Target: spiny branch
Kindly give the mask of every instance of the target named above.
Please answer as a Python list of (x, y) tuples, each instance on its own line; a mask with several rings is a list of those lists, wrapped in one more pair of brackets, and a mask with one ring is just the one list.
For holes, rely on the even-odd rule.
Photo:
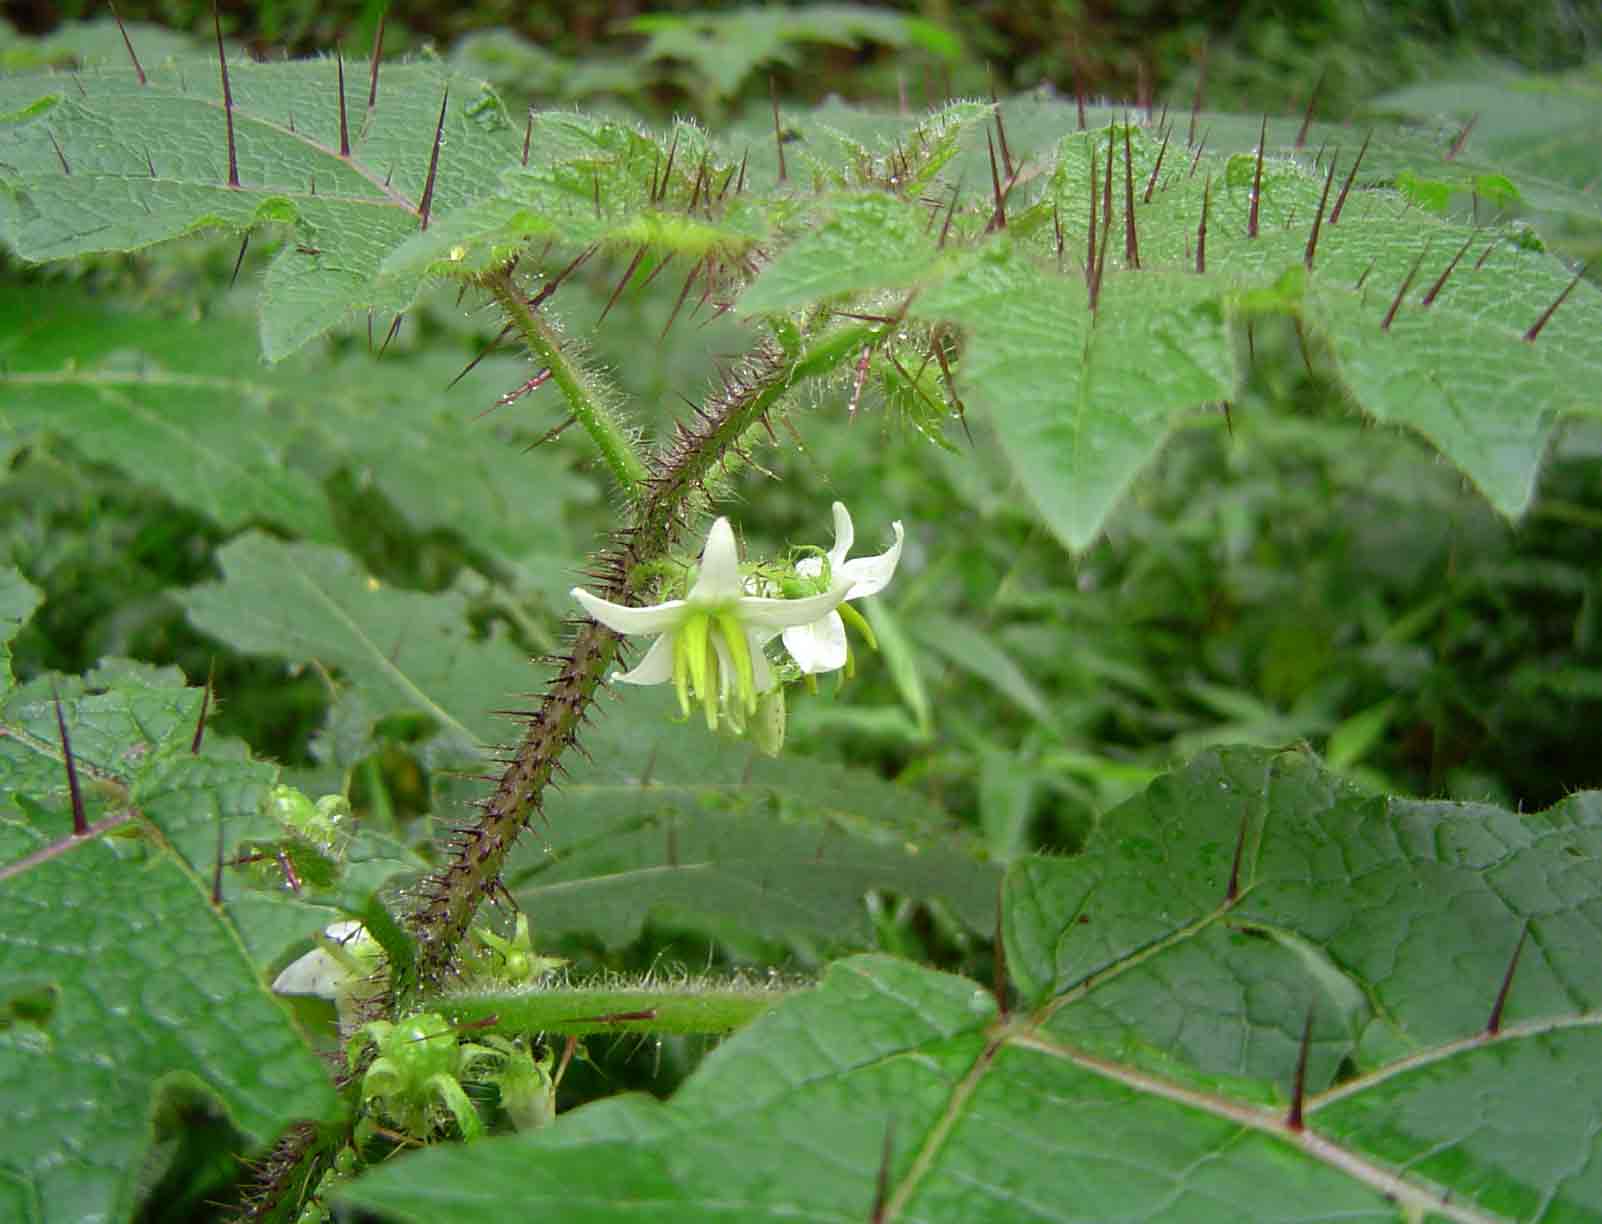
[[(599, 684), (617, 654), (618, 638), (611, 630), (587, 620), (580, 623), (540, 703), (529, 716), (523, 740), (492, 793), (482, 804), (482, 817), (456, 844), (447, 863), (421, 886), (422, 903), (409, 922), (418, 940), (418, 960), (409, 981), (396, 982), (396, 1003), (404, 1006), (445, 979), (480, 901), (494, 891), (509, 851), (524, 827), (542, 807), (545, 790), (561, 767), (561, 759), (575, 744)], [(855, 326), (830, 332), (797, 360), (764, 343), (727, 374), (722, 387), (683, 425), (644, 477), (630, 525), (598, 559), (595, 569), (604, 599), (628, 600), (636, 573), (664, 557), (687, 528), (690, 511), (711, 475), (737, 448), (746, 431), (759, 424), (796, 382), (833, 371), (875, 333), (869, 326)], [(504, 307), (509, 286), (490, 286)]]

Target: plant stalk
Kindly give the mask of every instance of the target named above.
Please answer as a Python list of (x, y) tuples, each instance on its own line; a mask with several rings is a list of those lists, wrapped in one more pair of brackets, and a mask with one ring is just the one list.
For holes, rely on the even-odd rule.
[(530, 307), (514, 283), (509, 269), (501, 269), (485, 278), (482, 285), (493, 295), (517, 330), (537, 364), (551, 370), (551, 380), (559, 388), (575, 421), (589, 434), (617, 482), (632, 499), (638, 497), (647, 471), (629, 434), (594, 389), (587, 375), (565, 350), (548, 322)]

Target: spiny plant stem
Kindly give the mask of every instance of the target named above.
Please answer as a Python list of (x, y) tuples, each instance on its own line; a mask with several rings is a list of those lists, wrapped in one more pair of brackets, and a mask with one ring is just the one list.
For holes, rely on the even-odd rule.
[[(671, 522), (682, 514), (682, 507), (696, 485), (707, 477), (746, 431), (764, 417), (797, 384), (832, 372), (856, 356), (862, 345), (877, 338), (878, 328), (860, 323), (826, 333), (790, 362), (775, 350), (760, 347), (748, 360), (747, 367), (759, 367), (762, 377), (739, 390), (750, 398), (740, 412), (723, 417), (703, 417), (691, 435), (699, 446), (713, 451), (707, 463), (682, 462), (664, 466), (652, 476), (640, 513), (635, 543), (649, 532), (655, 522)], [(666, 550), (666, 543), (652, 559)]]
[(551, 381), (561, 390), (572, 416), (590, 435), (618, 483), (631, 498), (638, 497), (647, 471), (626, 429), (616, 420), (610, 408), (595, 394), (583, 371), (567, 354), (548, 323), (532, 310), (513, 282), (510, 272), (503, 269), (484, 278), (483, 285), (496, 299), (524, 341), (536, 362), (551, 371)]
[[(618, 636), (593, 621), (584, 621), (575, 633), (568, 653), (529, 720), (523, 741), (483, 807), (479, 822), (458, 835), (447, 863), (422, 885), (423, 902), (410, 921), (418, 946), (415, 971), (395, 981), (393, 1003), (402, 1011), (442, 986), (479, 903), (496, 889), (505, 860), (519, 834), (537, 810), (565, 752), (575, 744), (597, 688), (616, 655)], [(828, 331), (793, 361), (768, 343), (760, 344), (729, 375), (722, 389), (713, 395), (640, 477), (641, 494), (631, 524), (596, 562), (602, 597), (625, 602), (638, 572), (662, 560), (688, 525), (697, 500), (705, 495), (705, 484), (737, 449), (741, 438), (774, 408), (782, 396), (799, 382), (831, 372), (856, 352), (873, 329), (854, 326)]]
[(616, 654), (617, 637), (594, 622), (586, 622), (576, 631), (565, 661), (529, 720), (523, 740), (490, 797), (484, 801), (482, 819), (459, 835), (447, 864), (424, 884), (425, 904), (412, 915), (412, 932), (419, 946), (414, 974), (393, 984), (397, 1015), (417, 1005), (423, 993), (440, 988), (480, 902), (497, 887), (506, 856), (531, 815), (541, 807), (543, 794), (567, 749), (574, 743), (596, 689)]
[[(446, 863), (420, 886), (422, 902), (409, 918), (418, 953), (410, 966), (392, 966), (391, 991), (382, 1009), (393, 1018), (425, 1005), (441, 1006), (432, 996), (442, 988), (480, 902), (498, 887), (502, 868), (518, 835), (537, 811), (566, 751), (575, 744), (597, 688), (617, 653), (618, 637), (594, 621), (584, 621), (576, 631), (561, 669), (546, 689), (514, 757), (483, 806), (480, 821), (457, 836)], [(728, 376), (647, 470), (642, 462), (632, 523), (598, 560), (602, 597), (624, 601), (636, 580), (666, 558), (705, 492), (705, 484), (751, 430), (799, 383), (834, 372), (875, 335), (872, 326), (856, 325), (825, 331), (792, 360), (771, 343), (760, 343)], [(308, 1127), (287, 1137), (265, 1169), (248, 1216), (253, 1220), (279, 1219), (296, 1193), (324, 1168), (345, 1136), (338, 1130), (322, 1132)], [(656, 994), (638, 1006), (567, 1012), (571, 1016), (614, 1017), (600, 1023), (608, 1032), (635, 1023), (617, 1015), (668, 1007), (668, 999)], [(506, 275), (489, 286), (515, 322), (531, 314)], [(666, 1027), (660, 1014), (639, 1026), (652, 1032)], [(686, 991), (673, 1004), (689, 1006)]]

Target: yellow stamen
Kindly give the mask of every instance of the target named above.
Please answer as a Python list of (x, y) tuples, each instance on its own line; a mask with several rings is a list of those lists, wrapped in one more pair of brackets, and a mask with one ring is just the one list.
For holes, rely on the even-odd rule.
[(690, 712), (688, 685), (689, 677), (688, 646), (686, 634), (680, 632), (674, 636), (673, 651), (673, 679), (681, 713), (687, 718)]
[[(709, 639), (710, 619), (706, 613), (692, 613), (680, 629), (678, 644), (685, 652), (691, 690), (698, 699), (705, 702), (710, 701), (709, 668), (710, 643)], [(714, 717), (709, 725), (715, 725)]]
[(716, 650), (709, 646), (706, 656), (706, 686), (701, 695), (708, 729), (716, 732), (718, 724), (718, 696), (721, 685), (721, 666)]
[(728, 610), (717, 614), (719, 625), (735, 669), (738, 695), (748, 713), (755, 713), (757, 700), (754, 682), (754, 669), (744, 629), (736, 615)]

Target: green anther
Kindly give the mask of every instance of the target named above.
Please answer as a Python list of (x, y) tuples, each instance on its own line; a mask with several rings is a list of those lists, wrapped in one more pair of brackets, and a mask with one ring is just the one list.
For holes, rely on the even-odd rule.
[(719, 625), (735, 669), (739, 695), (747, 713), (755, 713), (757, 697), (755, 690), (754, 669), (747, 641), (746, 632), (737, 615), (730, 610), (717, 613)]
[(871, 649), (878, 651), (876, 638), (869, 624), (862, 615), (847, 603), (842, 602), (836, 610), (841, 616), (843, 621), (855, 628), (863, 637)]
[[(709, 614), (697, 611), (688, 618), (680, 631), (676, 648), (682, 648), (686, 655), (691, 688), (697, 698), (705, 703), (709, 727), (715, 727), (715, 698), (710, 679), (712, 668), (709, 658), (711, 651), (709, 636), (711, 627)], [(689, 708), (686, 702), (683, 708), (688, 715)]]

